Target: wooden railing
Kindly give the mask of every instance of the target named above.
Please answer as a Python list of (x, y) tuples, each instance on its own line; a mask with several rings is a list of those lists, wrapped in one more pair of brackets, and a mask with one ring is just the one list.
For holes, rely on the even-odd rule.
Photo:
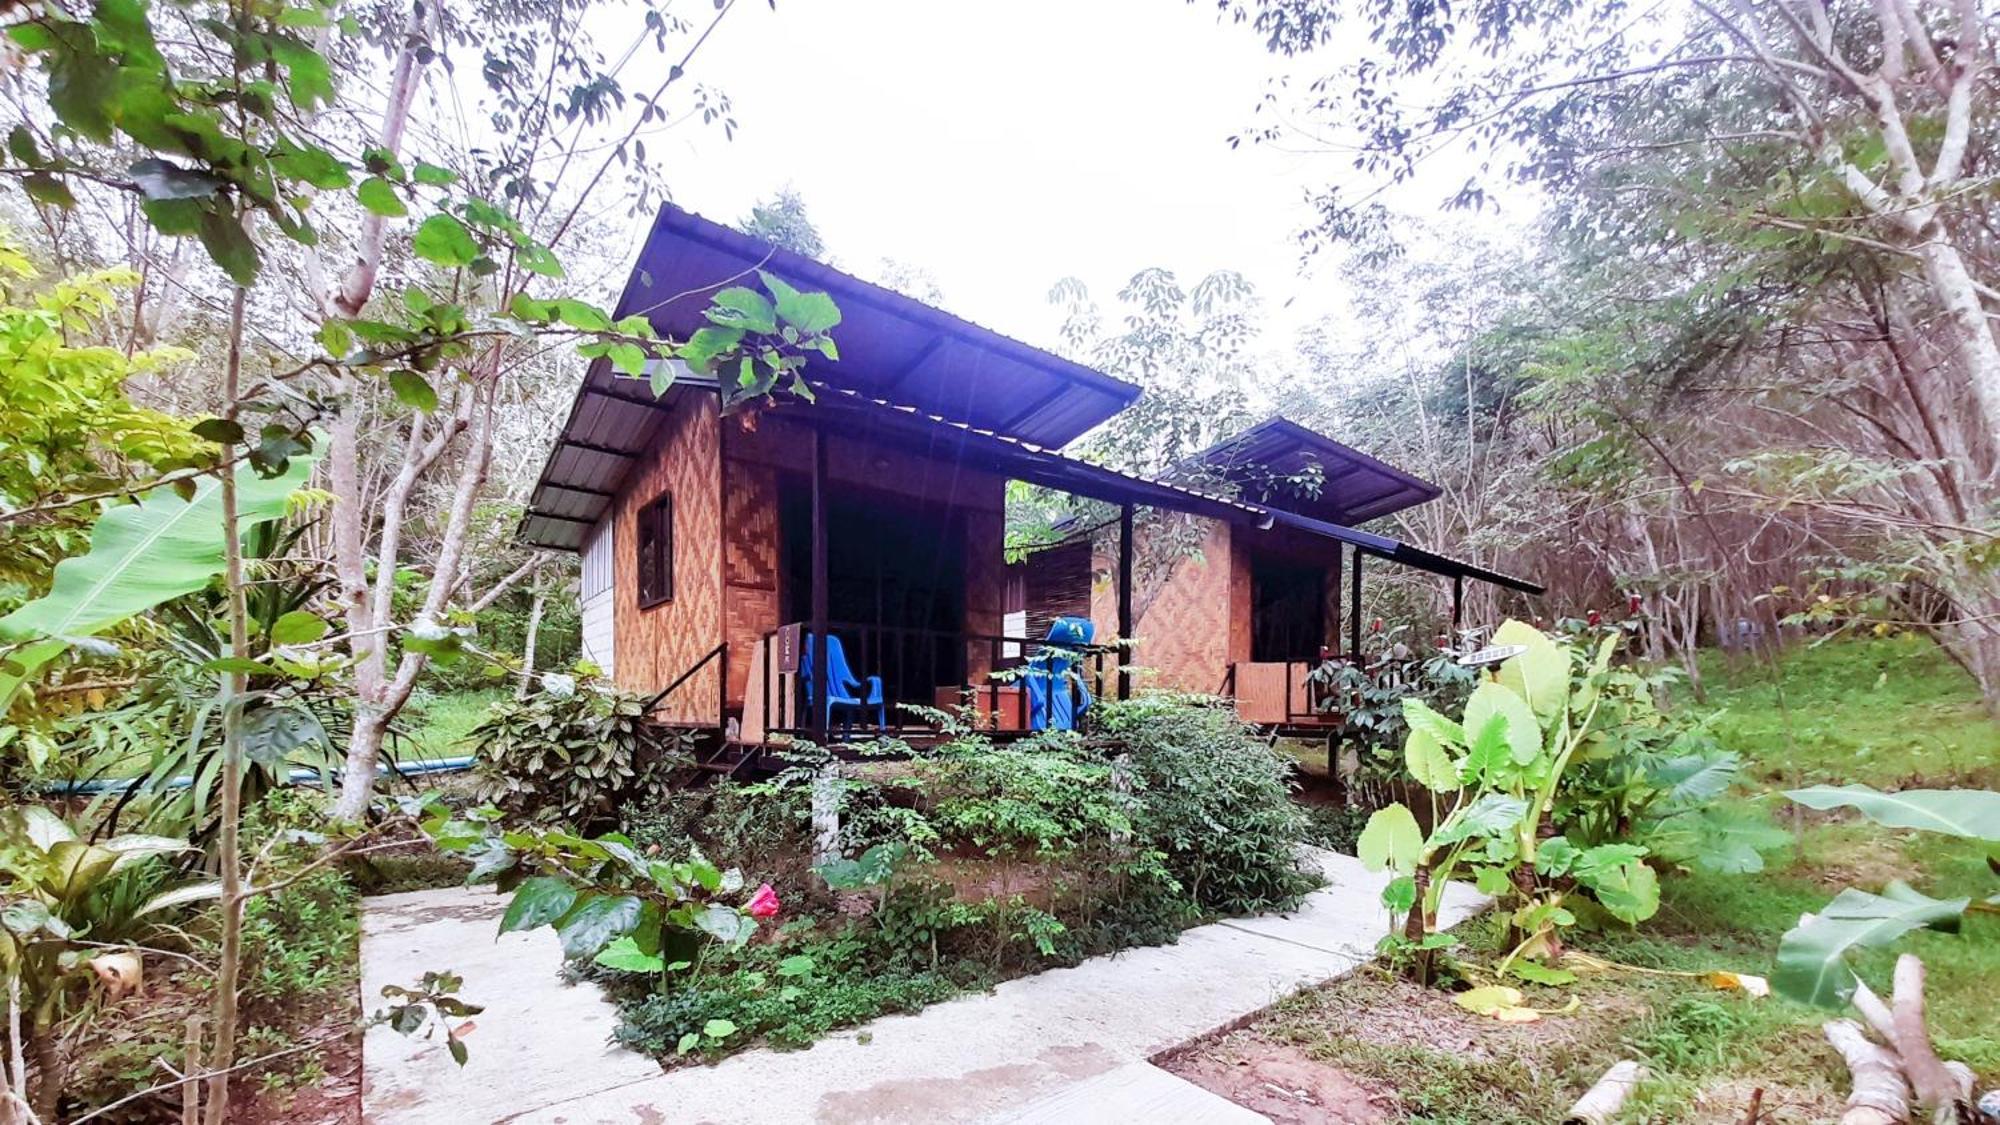
[[(1031, 664), (1046, 652), (1070, 655), (1074, 663), (1059, 690), (1071, 691), (1072, 706), (1080, 702), (1079, 687), (1101, 699), (1110, 680), (1106, 660), (1116, 654), (1116, 646), (1049, 642), (1026, 637), (832, 621), (827, 632), (840, 640), (849, 672), (862, 683), (853, 693), (865, 699), (868, 677), (881, 676), (888, 733), (928, 728), (922, 722), (905, 722), (904, 705), (955, 711), (977, 728), (1001, 734), (1030, 731), (1034, 722), (1026, 681), (1041, 673)], [(754, 725), (766, 735), (812, 737), (815, 713), (805, 677), (779, 668), (779, 629), (764, 634), (753, 673), (762, 685)], [(878, 728), (873, 706), (839, 708), (827, 738), (870, 737)], [(809, 629), (795, 625), (801, 650), (808, 643)], [(817, 690), (824, 674), (814, 671), (812, 687)]]
[(649, 715), (658, 710), (669, 696), (690, 680), (703, 668), (712, 662), (719, 662), (718, 674), (717, 725), (722, 725), (726, 720), (728, 684), (727, 642), (718, 644), (647, 701), (643, 713)]

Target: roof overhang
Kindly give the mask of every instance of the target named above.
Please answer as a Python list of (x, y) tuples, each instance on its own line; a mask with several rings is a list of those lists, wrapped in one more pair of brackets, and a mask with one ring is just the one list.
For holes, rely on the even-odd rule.
[[(1043, 446), (1060, 446), (1125, 408), (1139, 396), (1140, 388), (670, 205), (662, 206), (617, 304), (617, 317), (643, 313), (660, 335), (681, 339), (704, 325), (713, 293), (733, 285), (756, 285), (756, 270), (767, 270), (798, 288), (828, 292), (842, 312), (842, 322), (832, 331), (841, 359), (813, 358), (806, 370), (816, 383), (859, 395), (886, 397)], [(619, 376), (603, 358), (592, 362), (529, 501), (517, 534), (530, 545), (577, 550), (625, 480), (628, 467), (652, 446), (663, 411), (676, 395), (716, 392), (714, 380), (697, 377), (676, 361), (677, 377), (666, 399), (654, 400), (647, 380)]]
[(1275, 507), (1219, 495), (1189, 486), (1122, 473), (1007, 435), (903, 405), (837, 388), (821, 387), (818, 402), (784, 405), (779, 411), (804, 417), (843, 435), (865, 434), (932, 450), (932, 456), (949, 457), (960, 465), (1110, 503), (1140, 505), (1187, 513), (1262, 530), (1285, 526), (1383, 559), (1447, 577), (1470, 578), (1533, 595), (1544, 593), (1542, 585), (1381, 535)]
[(655, 399), (648, 380), (617, 375), (607, 365), (591, 365), (541, 471), (516, 535), (529, 546), (575, 551), (581, 548), (592, 527), (606, 515), (630, 468), (654, 445), (660, 425), (684, 395), (717, 393), (714, 379), (697, 376), (675, 361), (676, 379), (665, 397)]
[[(1328, 523), (1352, 526), (1436, 499), (1441, 490), (1432, 483), (1282, 417), (1272, 417), (1218, 443), (1190, 458), (1186, 465), (1229, 481), (1248, 499), (1285, 508)], [(1302, 489), (1290, 482), (1315, 466), (1320, 470), (1317, 489)]]
[(813, 380), (874, 397), (886, 398), (1048, 446), (1061, 446), (1122, 410), (1140, 396), (1140, 388), (854, 276), (671, 205), (662, 206), (617, 306), (619, 317), (643, 312), (660, 334), (680, 338), (707, 324), (704, 314), (715, 291), (734, 285), (757, 285), (755, 273), (761, 268), (800, 288), (828, 292), (841, 311), (842, 322), (831, 332), (841, 357), (837, 360), (813, 359), (809, 368)]

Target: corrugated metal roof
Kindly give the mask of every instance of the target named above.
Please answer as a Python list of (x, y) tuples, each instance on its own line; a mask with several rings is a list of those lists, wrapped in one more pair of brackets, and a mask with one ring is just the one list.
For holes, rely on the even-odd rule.
[(567, 550), (579, 550), (591, 526), (603, 517), (634, 460), (651, 448), (664, 415), (682, 395), (715, 393), (714, 380), (698, 377), (674, 360), (676, 382), (664, 398), (655, 401), (648, 380), (617, 376), (608, 366), (594, 365), (588, 370), (565, 423), (549, 454), (516, 533), (528, 545)]
[(1159, 481), (1113, 470), (1020, 439), (904, 405), (838, 388), (822, 387), (820, 402), (784, 407), (788, 410), (843, 413), (844, 434), (871, 426), (882, 436), (905, 436), (914, 443), (935, 435), (940, 429), (959, 435), (967, 450), (962, 462), (1005, 476), (1115, 503), (1127, 502), (1189, 513), (1264, 529), (1281, 524), (1431, 573), (1468, 577), (1532, 594), (1543, 593), (1541, 585), (1390, 538), (1269, 505), (1252, 503), (1181, 484)]
[[(1188, 461), (1235, 483), (1254, 499), (1331, 523), (1351, 526), (1432, 500), (1442, 491), (1435, 485), (1358, 450), (1281, 417), (1271, 417), (1195, 455)], [(1284, 480), (1317, 463), (1323, 473), (1318, 490), (1309, 494), (1285, 488)]]
[[(754, 271), (764, 268), (799, 288), (829, 292), (842, 311), (842, 323), (832, 331), (841, 359), (813, 358), (810, 369), (815, 380), (843, 391), (888, 396), (1039, 444), (1061, 445), (1113, 415), (1139, 397), (1140, 388), (670, 205), (662, 206), (619, 301), (616, 316), (643, 313), (661, 335), (681, 338), (707, 323), (704, 314), (715, 291), (733, 284), (756, 284)], [(556, 446), (551, 451), (518, 532), (529, 544), (574, 550), (623, 482), (630, 456), (648, 448), (660, 421), (647, 381), (620, 377), (601, 358), (590, 365)], [(681, 369), (672, 396), (716, 385)]]
[(877, 285), (668, 204), (662, 206), (617, 307), (619, 317), (643, 312), (661, 334), (681, 338), (707, 323), (703, 315), (715, 291), (733, 284), (756, 284), (754, 272), (761, 267), (799, 288), (826, 291), (841, 309), (842, 322), (833, 332), (840, 360), (813, 360), (811, 376), (830, 385), (888, 398), (1050, 446), (1062, 446), (1138, 399), (1140, 388)]

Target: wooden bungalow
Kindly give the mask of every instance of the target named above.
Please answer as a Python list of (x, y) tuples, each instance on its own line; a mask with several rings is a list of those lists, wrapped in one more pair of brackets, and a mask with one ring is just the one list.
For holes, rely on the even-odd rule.
[[(1174, 478), (1193, 480), (1255, 506), (1285, 511), (1292, 518), (1250, 523), (1193, 517), (1195, 527), (1173, 529), (1184, 548), (1137, 595), (1136, 633), (1145, 638), (1136, 658), (1151, 683), (1171, 689), (1229, 695), (1245, 720), (1274, 727), (1308, 728), (1337, 720), (1318, 706), (1307, 680), (1311, 671), (1330, 658), (1350, 658), (1363, 647), (1361, 580), (1364, 557), (1389, 560), (1446, 576), (1452, 581), (1452, 628), (1461, 625), (1464, 581), (1469, 577), (1535, 595), (1541, 586), (1354, 529), (1362, 524), (1437, 498), (1438, 486), (1287, 419), (1273, 416), (1175, 466)], [(1089, 615), (1103, 631), (1111, 617), (1108, 576), (1115, 565), (1115, 540), (1083, 529), (1010, 565), (1010, 606), (1030, 635), (1055, 616)]]
[[(1252, 447), (1212, 450), (1214, 471), (1225, 479), (1249, 458), (1323, 457), (1333, 490), (1325, 503), (1279, 503), (1119, 473), (1061, 454), (1060, 447), (1134, 402), (1139, 388), (668, 205), (661, 210), (616, 309), (619, 317), (643, 310), (660, 333), (681, 336), (700, 326), (710, 295), (759, 268), (832, 296), (842, 310), (838, 361), (815, 361), (807, 370), (819, 394), (740, 416), (721, 415), (716, 384), (682, 369), (664, 397), (597, 360), (587, 373), (518, 529), (526, 543), (581, 553), (584, 652), (622, 687), (653, 696), (658, 719), (753, 748), (796, 736), (825, 740), (848, 721), (909, 735), (929, 729), (898, 705), (958, 705), (995, 732), (1027, 730), (1032, 714), (1018, 671), (1035, 657), (1046, 628), (1023, 627), (1024, 578), (1003, 559), (1005, 483), (1017, 479), (1114, 504), (1122, 530), (1103, 562), (1106, 579), (1086, 613), (1097, 622), (1097, 643), (1076, 648), (1083, 680), (1098, 694), (1127, 692), (1116, 638), (1132, 638), (1135, 663), (1162, 668), (1164, 683), (1210, 691), (1262, 674), (1253, 667), (1302, 657), (1337, 621), (1339, 559), (1370, 554), (1450, 575), (1534, 587), (1347, 526), (1430, 487), (1287, 423), (1251, 432)], [(1134, 619), (1133, 513), (1148, 507), (1205, 520), (1214, 548), (1150, 604), (1159, 635)], [(811, 669), (828, 667), (823, 638), (833, 638), (857, 678), (879, 677), (884, 706), (828, 710), (805, 704)], [(1313, 599), (1318, 632), (1302, 633), (1286, 607)], [(1394, 489), (1367, 501), (1362, 484)]]

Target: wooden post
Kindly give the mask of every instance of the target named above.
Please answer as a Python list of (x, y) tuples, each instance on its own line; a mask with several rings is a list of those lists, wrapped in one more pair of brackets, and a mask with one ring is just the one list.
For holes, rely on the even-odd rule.
[(1119, 660), (1118, 699), (1128, 699), (1130, 694), (1130, 676), (1126, 668), (1133, 654), (1132, 643), (1133, 637), (1132, 580), (1134, 545), (1134, 507), (1129, 501), (1121, 505), (1120, 514), (1119, 553), (1117, 583), (1117, 629), (1122, 647)]
[(828, 571), (827, 460), (825, 434), (815, 425), (811, 432), (810, 516), (811, 528), (809, 657), (813, 674), (809, 683), (807, 728), (814, 743), (825, 744), (827, 707), (831, 684), (827, 659), (828, 601), (829, 575)]
[(1452, 640), (1455, 645), (1458, 640), (1457, 633), (1462, 626), (1463, 610), (1464, 575), (1458, 574), (1453, 576), (1451, 623), (1453, 634)]
[(1364, 665), (1362, 650), (1362, 552), (1358, 546), (1353, 549), (1353, 563), (1350, 581), (1350, 659), (1358, 666)]

